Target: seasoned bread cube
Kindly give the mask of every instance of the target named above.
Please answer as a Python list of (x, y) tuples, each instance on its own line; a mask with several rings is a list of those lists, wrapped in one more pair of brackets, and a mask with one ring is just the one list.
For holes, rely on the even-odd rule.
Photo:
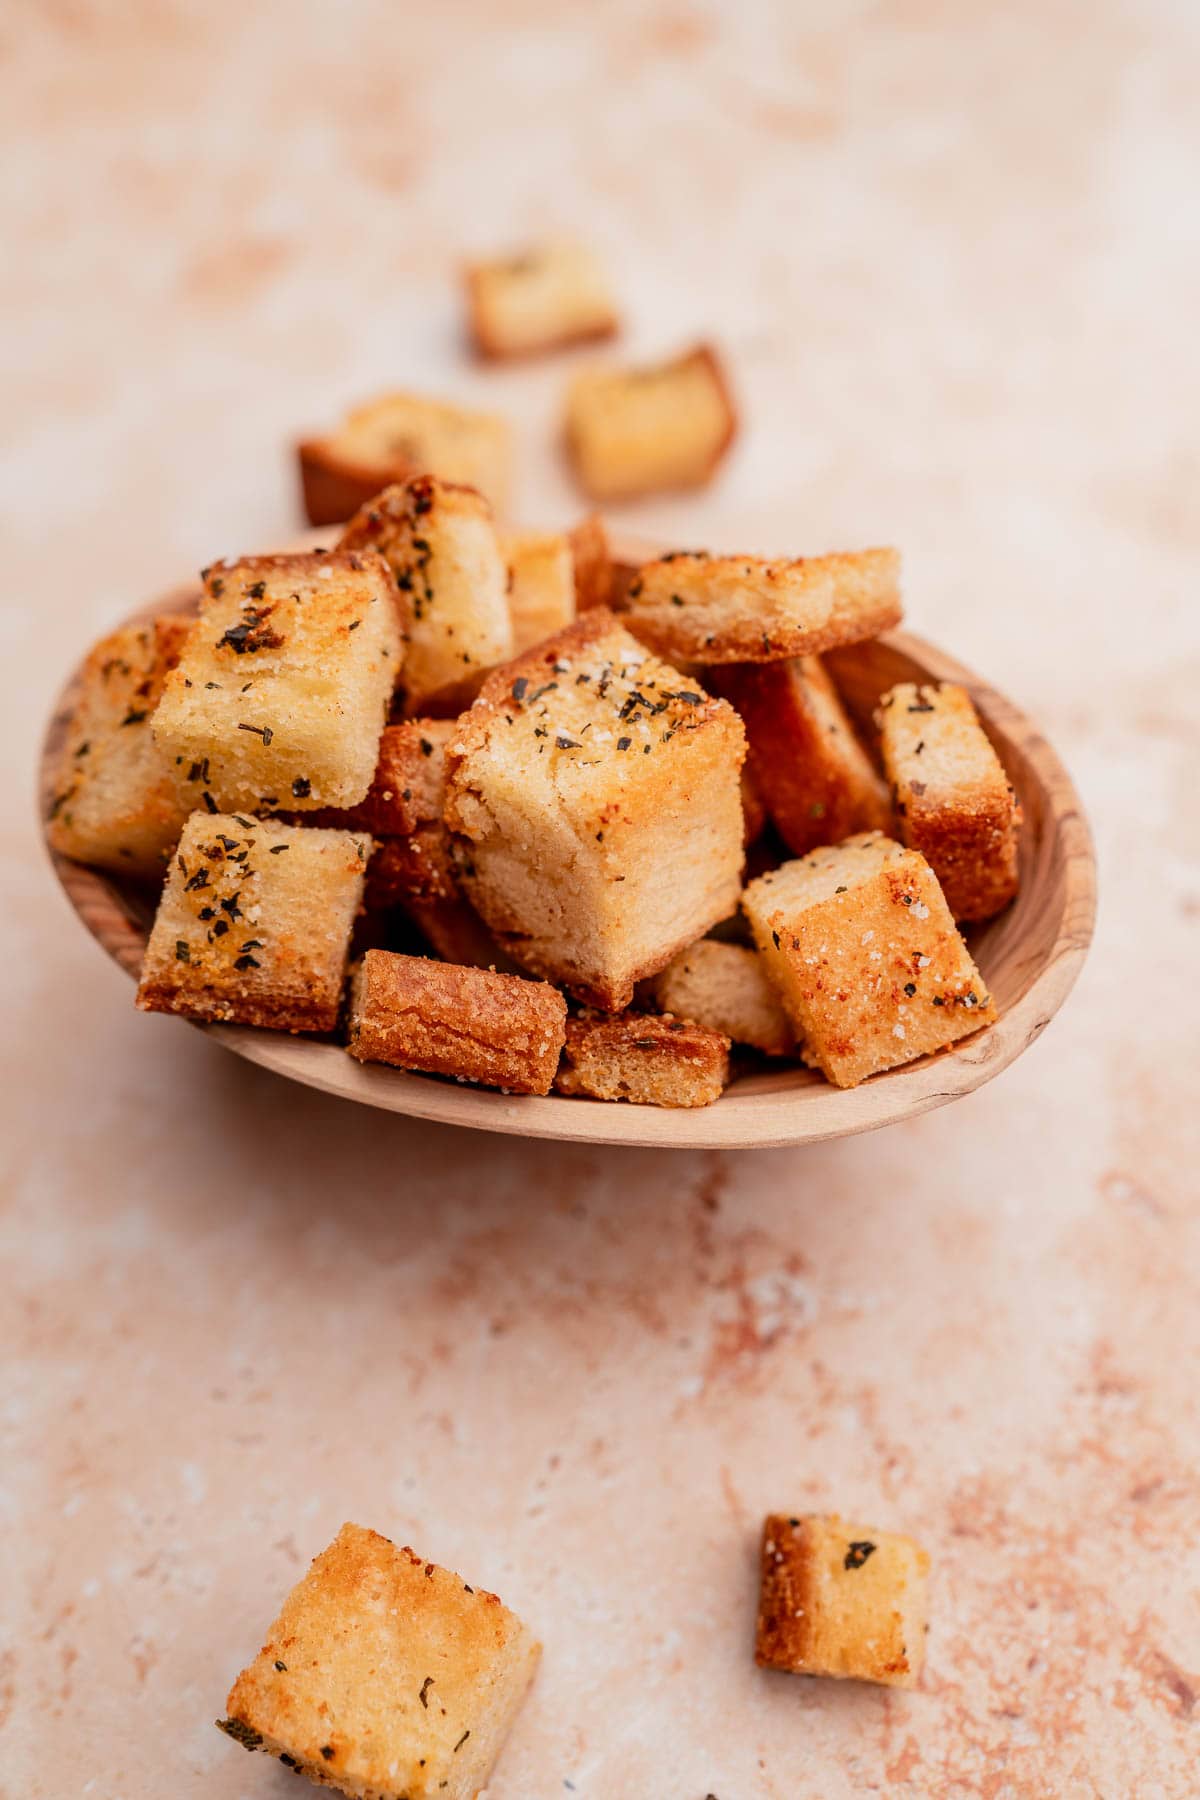
[(369, 1529), (347, 1523), (288, 1595), (261, 1651), (233, 1683), (219, 1728), (249, 1751), (261, 1749), (312, 1781), (364, 1800), (474, 1800), (486, 1783), (537, 1667), (541, 1647), (526, 1626), (493, 1595)]
[(744, 844), (748, 848), (760, 838), (769, 820), (761, 783), (754, 770), (752, 751), (748, 750), (747, 759), (742, 769), (741, 777), (742, 802), (744, 826)]
[(157, 743), (185, 769), (197, 764), (205, 771), (204, 784), (218, 808), (233, 810), (342, 808), (363, 801), (375, 771), (381, 734), (403, 650), (395, 587), (386, 563), (375, 554), (329, 553), (252, 557), (206, 569), (201, 614), (191, 628), (176, 668), (168, 675), (151, 725)]
[(859, 1679), (908, 1689), (917, 1685), (924, 1659), (928, 1611), (927, 1588), (929, 1557), (911, 1538), (843, 1521), (840, 1517), (768, 1515), (762, 1537), (760, 1598), (756, 1639), (756, 1662), (761, 1666), (801, 1674)]
[(144, 957), (137, 999), (139, 1009), (295, 1031), (331, 1031), (336, 1024), (351, 932), (362, 896), (371, 840), (367, 836), (204, 812), (189, 817), (172, 861)]
[(852, 1087), (871, 1074), (903, 1064), (978, 1030), (997, 1016), (988, 991), (957, 930), (935, 877), (924, 858), (875, 832), (821, 849), (759, 877), (746, 888), (742, 902), (767, 972), (805, 1045), (805, 1053), (837, 1086)]
[(598, 514), (590, 514), (568, 533), (572, 552), (575, 593), (575, 612), (579, 613), (597, 606), (609, 606), (613, 596), (614, 570), (607, 532), (602, 519)]
[(856, 832), (886, 827), (890, 814), (887, 790), (858, 739), (827, 671), (815, 656), (770, 663), (730, 665), (716, 672), (713, 688), (731, 702), (743, 720), (750, 745), (754, 774), (768, 811), (787, 847), (798, 856), (820, 844), (835, 843)]
[(191, 623), (187, 618), (168, 616), (146, 625), (121, 628), (97, 644), (89, 654), (50, 788), (46, 833), (53, 848), (62, 855), (120, 873), (148, 877), (160, 876), (192, 807), (200, 803), (200, 785), (189, 786), (189, 773), (199, 783), (201, 769), (182, 768), (155, 743), (149, 722)]
[(343, 809), (327, 808), (308, 815), (305, 822), (344, 829), (363, 830), (379, 837), (404, 836), (423, 826), (441, 822), (445, 787), (445, 748), (457, 729), (455, 720), (413, 719), (385, 727), (381, 736), (376, 770), (366, 797), (356, 806)]
[(670, 1016), (627, 1013), (617, 1017), (590, 1013), (568, 1019), (563, 1058), (555, 1084), (559, 1094), (666, 1107), (696, 1107), (710, 1104), (719, 1098), (728, 1079), (730, 1041), (726, 1035)]
[(404, 672), (405, 704), (410, 714), (419, 710), (424, 699), (476, 672), (506, 660), (512, 654), (513, 636), (507, 601), (507, 572), (487, 501), (474, 490), (422, 475), (383, 490), (351, 520), (339, 538), (342, 551), (379, 551), (384, 556), (413, 612)]
[(465, 893), (515, 961), (609, 1011), (627, 1006), (636, 982), (663, 968), (675, 953), (736, 909), (743, 852), (739, 772), (744, 752), (743, 728), (730, 706), (706, 696), (637, 643), (605, 609), (593, 609), (566, 630), (489, 677), (448, 751), (446, 813)]
[(577, 374), (567, 393), (565, 429), (567, 445), (581, 486), (593, 498), (603, 501), (631, 499), (659, 491), (699, 487), (710, 481), (736, 434), (736, 418), (728, 385), (715, 350), (704, 344), (656, 365), (633, 368), (593, 368)]
[(569, 241), (553, 241), (527, 249), (519, 255), (473, 263), (465, 271), (470, 333), (478, 354), (493, 359), (525, 355), (612, 336), (618, 328), (618, 318), (609, 286), (598, 260), (585, 246)]
[(768, 663), (855, 643), (894, 627), (901, 619), (898, 552), (891, 549), (871, 549), (861, 552), (772, 561), (755, 557), (714, 556), (704, 552), (674, 552), (642, 567), (627, 589), (625, 622), (633, 633), (661, 654), (701, 664)]
[(426, 473), (478, 489), (500, 515), (507, 510), (511, 480), (511, 435), (505, 419), (411, 393), (391, 393), (352, 411), (342, 426), (330, 436), (303, 441), (298, 447), (305, 511), (311, 525), (341, 524), (387, 485)]
[(655, 979), (653, 991), (658, 1004), (666, 1012), (776, 1057), (796, 1053), (796, 1034), (762, 966), (760, 955), (750, 947), (704, 938), (679, 954)]
[(364, 957), (352, 983), (348, 1050), (359, 1060), (436, 1073), (524, 1094), (547, 1094), (551, 1088), (564, 1038), (565, 1000), (549, 983), (370, 949)]
[(569, 624), (575, 615), (576, 601), (575, 573), (571, 539), (566, 533), (504, 533), (499, 540), (508, 571), (508, 604), (512, 627), (514, 653), (519, 653)]
[(965, 689), (958, 685), (921, 686), (901, 683), (882, 699), (878, 715), (885, 768), (893, 789), (902, 840), (925, 856), (938, 878), (952, 913), (959, 920), (982, 920), (992, 917), (1010, 902), (1017, 890), (1020, 811), (1013, 789)]

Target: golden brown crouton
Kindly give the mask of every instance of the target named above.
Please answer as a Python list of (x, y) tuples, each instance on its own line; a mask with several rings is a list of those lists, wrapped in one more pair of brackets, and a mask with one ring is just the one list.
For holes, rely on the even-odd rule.
[(384, 489), (348, 523), (338, 543), (342, 551), (381, 551), (412, 611), (403, 681), (408, 713), (418, 712), (430, 696), (506, 659), (512, 654), (513, 637), (507, 599), (507, 572), (487, 501), (475, 490), (423, 476)]
[(756, 1662), (761, 1666), (802, 1674), (859, 1679), (908, 1689), (917, 1685), (925, 1654), (929, 1557), (911, 1538), (843, 1521), (840, 1517), (770, 1515), (764, 1522), (761, 1558), (761, 1587), (756, 1640)]
[(632, 369), (594, 368), (577, 374), (568, 391), (565, 426), (567, 443), (580, 484), (591, 497), (603, 501), (630, 499), (658, 491), (698, 487), (710, 481), (735, 436), (736, 418), (728, 385), (714, 348), (703, 345), (656, 365)]
[(514, 653), (519, 653), (569, 624), (575, 615), (576, 597), (575, 575), (571, 539), (567, 533), (502, 533), (499, 544), (508, 569), (508, 605), (512, 625)]
[(541, 1645), (498, 1598), (371, 1530), (348, 1523), (288, 1595), (263, 1647), (231, 1688), (220, 1728), (247, 1750), (262, 1750), (311, 1780), (362, 1800), (474, 1800), (484, 1786), (537, 1667)]
[(186, 770), (197, 764), (205, 771), (202, 782), (218, 808), (307, 810), (355, 805), (365, 797), (375, 771), (380, 738), (403, 651), (395, 587), (385, 561), (373, 553), (329, 553), (251, 557), (206, 569), (201, 615), (191, 627), (176, 668), (168, 675), (151, 725), (156, 742)]
[(792, 853), (802, 855), (819, 844), (837, 842), (858, 831), (882, 828), (890, 821), (887, 790), (858, 739), (827, 671), (816, 656), (771, 663), (731, 665), (713, 673), (712, 687), (731, 702), (745, 723), (753, 761), (753, 771), (770, 816)]
[(307, 816), (304, 822), (342, 829), (365, 830), (378, 837), (404, 836), (425, 825), (441, 822), (445, 785), (445, 748), (457, 729), (454, 720), (414, 719), (385, 727), (381, 736), (376, 771), (366, 797), (356, 806), (344, 809), (325, 808)]
[(352, 411), (334, 434), (300, 443), (298, 450), (306, 514), (311, 525), (341, 524), (387, 485), (425, 473), (478, 489), (501, 516), (508, 507), (512, 457), (509, 427), (504, 419), (412, 393), (391, 393)]
[(201, 804), (202, 766), (181, 766), (154, 742), (150, 722), (168, 672), (175, 664), (191, 620), (169, 616), (147, 625), (122, 628), (94, 646), (84, 666), (78, 695), (52, 779), (47, 824), (48, 841), (60, 854), (119, 873), (149, 878), (160, 876), (191, 809)]
[(559, 1094), (666, 1107), (694, 1107), (710, 1104), (719, 1098), (728, 1078), (730, 1038), (700, 1025), (665, 1015), (627, 1013), (616, 1017), (589, 1013), (567, 1020), (563, 1060), (554, 1086)]
[(700, 664), (765, 663), (806, 655), (876, 636), (900, 622), (899, 555), (892, 549), (871, 549), (864, 552), (772, 561), (754, 557), (715, 556), (704, 552), (674, 552), (643, 566), (627, 588), (624, 620), (632, 632), (660, 653)]
[(575, 612), (579, 613), (597, 606), (608, 606), (612, 599), (614, 575), (613, 565), (607, 532), (602, 519), (598, 514), (591, 514), (569, 532), (572, 553), (575, 590)]
[(739, 770), (745, 749), (741, 724), (730, 707), (705, 695), (633, 640), (609, 612), (595, 608), (563, 632), (489, 677), (448, 751), (446, 817), (466, 894), (516, 962), (567, 987), (580, 999), (616, 1012), (629, 1003), (635, 982), (661, 969), (677, 951), (736, 909), (743, 852)]
[(797, 1036), (766, 974), (756, 949), (713, 939), (703, 939), (682, 952), (655, 978), (653, 992), (662, 1010), (773, 1056), (795, 1054)]
[(436, 1073), (520, 1093), (545, 1094), (550, 1091), (563, 1042), (566, 1007), (562, 995), (547, 983), (370, 949), (356, 974), (352, 986), (348, 1050), (359, 1060)]
[(598, 260), (585, 246), (569, 241), (554, 241), (531, 247), (518, 255), (472, 263), (465, 272), (471, 338), (479, 355), (494, 359), (527, 355), (612, 336), (619, 324), (610, 288)]
[(137, 999), (139, 1009), (176, 1013), (196, 1019), (230, 1021), (292, 1031), (330, 1031), (336, 1023), (351, 931), (362, 896), (371, 840), (366, 835), (291, 826), (276, 821), (204, 812), (189, 817), (170, 867), (144, 958)]
[(838, 1086), (851, 1087), (871, 1074), (903, 1064), (976, 1031), (996, 1017), (991, 997), (957, 930), (932, 871), (922, 856), (874, 832), (823, 848), (758, 878), (746, 888), (742, 901), (768, 974), (805, 1045), (805, 1054)]
[(741, 782), (744, 829), (744, 844), (748, 848), (756, 842), (766, 828), (768, 817), (762, 786), (753, 766), (753, 752), (748, 750), (747, 758), (741, 772)]
[(925, 856), (938, 878), (953, 915), (959, 920), (984, 920), (1002, 910), (1017, 892), (1020, 809), (1004, 770), (965, 689), (957, 685), (923, 686), (900, 684), (881, 700), (878, 718), (885, 767), (894, 792), (902, 840)]

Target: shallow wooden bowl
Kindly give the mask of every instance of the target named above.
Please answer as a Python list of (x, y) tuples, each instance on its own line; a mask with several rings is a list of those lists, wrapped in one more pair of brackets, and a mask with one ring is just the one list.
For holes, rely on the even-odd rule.
[[(1071, 780), (1049, 743), (1013, 704), (951, 658), (909, 633), (896, 632), (828, 658), (850, 711), (865, 723), (880, 695), (898, 681), (955, 681), (968, 688), (1022, 803), (1021, 886), (1016, 901), (997, 919), (968, 933), (971, 949), (999, 1007), (997, 1022), (953, 1047), (842, 1092), (798, 1065), (762, 1069), (736, 1077), (720, 1100), (708, 1108), (671, 1110), (559, 1097), (512, 1097), (393, 1069), (360, 1065), (334, 1043), (239, 1026), (193, 1025), (240, 1056), (303, 1084), (386, 1110), (471, 1128), (555, 1139), (652, 1146), (749, 1148), (797, 1144), (859, 1133), (918, 1114), (967, 1094), (1000, 1072), (1037, 1038), (1067, 997), (1089, 947), (1095, 911), (1095, 867), (1089, 831)], [(138, 976), (153, 905), (139, 888), (48, 851), (65, 893), (89, 933), (133, 977)], [(51, 776), (73, 704), (78, 670), (64, 689), (47, 730), (41, 757), (44, 818)], [(172, 590), (131, 616), (130, 622), (195, 607), (199, 590), (194, 584)], [(655, 548), (630, 541), (615, 548), (626, 574)], [(329, 539), (321, 532), (308, 534), (303, 547)]]

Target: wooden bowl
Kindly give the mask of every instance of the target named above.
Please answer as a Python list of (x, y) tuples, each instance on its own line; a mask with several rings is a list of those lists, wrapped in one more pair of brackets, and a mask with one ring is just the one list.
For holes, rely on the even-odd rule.
[[(746, 1148), (801, 1144), (866, 1131), (927, 1111), (980, 1087), (1008, 1065), (1037, 1038), (1069, 994), (1089, 947), (1095, 912), (1095, 867), (1089, 831), (1073, 784), (1052, 748), (1014, 704), (939, 650), (905, 631), (834, 653), (829, 660), (850, 712), (866, 723), (879, 696), (898, 681), (953, 681), (967, 687), (1022, 803), (1021, 887), (1015, 902), (995, 920), (969, 930), (967, 941), (1000, 1009), (997, 1022), (944, 1051), (871, 1078), (855, 1089), (839, 1090), (797, 1064), (758, 1069), (735, 1078), (720, 1100), (707, 1108), (672, 1110), (571, 1098), (510, 1096), (384, 1067), (359, 1065), (335, 1043), (227, 1024), (193, 1025), (228, 1050), (294, 1081), (379, 1108), (465, 1127), (555, 1139), (649, 1146)], [(59, 856), (47, 847), (65, 894), (91, 936), (135, 979), (138, 974), (154, 907), (143, 889)], [(78, 670), (61, 694), (44, 740), (41, 765), (42, 815), (78, 683)], [(170, 590), (127, 622), (195, 608), (199, 590), (195, 584)], [(632, 540), (615, 546), (625, 574), (655, 550)], [(328, 538), (328, 532), (307, 535), (303, 548)]]

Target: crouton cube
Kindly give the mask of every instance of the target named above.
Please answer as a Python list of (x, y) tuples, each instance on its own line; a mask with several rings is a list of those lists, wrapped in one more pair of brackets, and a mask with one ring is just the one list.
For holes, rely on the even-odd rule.
[(753, 764), (753, 752), (748, 749), (747, 758), (741, 772), (741, 785), (744, 828), (743, 832), (744, 844), (748, 848), (760, 838), (768, 823), (768, 815), (761, 782), (756, 775)]
[(191, 620), (170, 616), (145, 625), (122, 628), (94, 646), (83, 668), (78, 695), (50, 786), (46, 835), (58, 853), (118, 873), (149, 878), (160, 876), (192, 807), (201, 801), (198, 789), (189, 789), (188, 774), (199, 777), (200, 769), (182, 768), (154, 741), (150, 723), (167, 674), (176, 661)]
[(675, 1108), (706, 1106), (719, 1098), (729, 1077), (729, 1037), (695, 1023), (665, 1015), (627, 1013), (617, 1017), (589, 1013), (567, 1020), (565, 1048), (555, 1087), (561, 1095)]
[(445, 786), (445, 748), (456, 730), (456, 721), (421, 718), (386, 726), (381, 735), (376, 770), (366, 797), (357, 805), (349, 808), (324, 808), (306, 815), (303, 822), (340, 829), (366, 831), (378, 837), (404, 836), (426, 825), (441, 823)]
[(571, 538), (566, 534), (502, 534), (501, 547), (508, 569), (508, 603), (512, 626), (514, 652), (519, 653), (569, 624), (575, 615), (576, 590)]
[(336, 1024), (351, 932), (362, 896), (371, 840), (363, 835), (293, 826), (270, 820), (203, 812), (189, 817), (170, 867), (144, 957), (136, 1004), (143, 1010), (177, 1013), (194, 1019), (228, 1021), (292, 1031), (331, 1031)]
[(704, 552), (675, 552), (643, 566), (627, 588), (625, 621), (632, 632), (661, 654), (701, 664), (764, 663), (802, 656), (874, 637), (900, 622), (899, 553), (890, 549), (871, 549), (862, 552), (772, 561), (755, 557), (714, 556)]
[(386, 562), (371, 553), (258, 556), (206, 569), (201, 614), (191, 628), (176, 668), (168, 675), (151, 725), (157, 743), (184, 771), (199, 765), (210, 803), (223, 810), (285, 809), (298, 811), (355, 805), (366, 797), (376, 766), (380, 738), (403, 651), (395, 590)]
[(713, 689), (730, 701), (744, 721), (756, 779), (768, 812), (787, 846), (797, 856), (821, 844), (836, 843), (856, 832), (886, 827), (890, 818), (887, 790), (859, 740), (826, 669), (816, 656), (770, 663), (730, 665), (714, 672)]
[(465, 271), (470, 334), (478, 354), (491, 359), (521, 356), (612, 336), (618, 328), (618, 316), (605, 274), (594, 254), (581, 244), (563, 240), (532, 246), (516, 256), (473, 263)]
[(739, 770), (745, 752), (742, 725), (728, 704), (705, 695), (637, 643), (608, 611), (594, 608), (564, 631), (489, 677), (448, 751), (446, 812), (464, 892), (515, 961), (607, 1011), (626, 1007), (637, 981), (657, 972), (681, 949), (736, 909), (743, 852)]
[(760, 1666), (801, 1674), (857, 1679), (909, 1689), (917, 1684), (924, 1660), (928, 1610), (927, 1587), (929, 1556), (911, 1538), (847, 1522), (836, 1515), (792, 1517), (772, 1514), (764, 1522), (761, 1559), (761, 1585), (756, 1640), (756, 1661)]
[(743, 904), (766, 970), (805, 1045), (805, 1052), (837, 1086), (852, 1087), (873, 1073), (901, 1065), (974, 1032), (997, 1016), (989, 993), (955, 926), (935, 876), (922, 856), (875, 832), (821, 849), (759, 877), (745, 889)]
[(579, 613), (597, 606), (608, 606), (613, 599), (614, 568), (607, 532), (602, 519), (598, 514), (590, 514), (568, 533), (572, 552), (575, 593), (575, 612)]
[(547, 983), (370, 949), (364, 957), (352, 984), (348, 1050), (359, 1060), (436, 1073), (524, 1094), (547, 1094), (551, 1088), (563, 1042), (566, 1007), (562, 995)]
[(936, 874), (952, 913), (959, 920), (986, 920), (1002, 910), (1017, 892), (1020, 809), (1004, 770), (965, 689), (958, 685), (922, 686), (901, 683), (882, 699), (878, 715), (885, 768), (894, 792), (901, 839), (924, 855)]
[(758, 951), (746, 946), (704, 938), (683, 951), (654, 980), (654, 996), (666, 1012), (773, 1056), (795, 1054), (796, 1034), (764, 970)]
[(219, 1728), (249, 1751), (260, 1749), (311, 1780), (362, 1800), (474, 1800), (486, 1783), (537, 1667), (541, 1647), (527, 1627), (493, 1595), (371, 1530), (347, 1523), (288, 1595), (261, 1651), (234, 1681)]
[(511, 434), (505, 419), (411, 393), (391, 393), (352, 411), (334, 434), (300, 443), (298, 450), (306, 516), (314, 526), (345, 522), (384, 487), (424, 473), (478, 489), (500, 515), (507, 510), (511, 480)]
[(432, 695), (512, 656), (513, 636), (507, 601), (507, 572), (487, 501), (477, 491), (423, 475), (383, 490), (349, 522), (338, 544), (343, 551), (381, 551), (412, 611), (404, 673), (405, 705), (411, 715)]
[(716, 352), (705, 344), (659, 364), (635, 369), (595, 368), (578, 373), (567, 392), (565, 437), (580, 485), (593, 498), (603, 501), (630, 499), (660, 491), (702, 486), (711, 479), (736, 435), (736, 418), (728, 385)]

